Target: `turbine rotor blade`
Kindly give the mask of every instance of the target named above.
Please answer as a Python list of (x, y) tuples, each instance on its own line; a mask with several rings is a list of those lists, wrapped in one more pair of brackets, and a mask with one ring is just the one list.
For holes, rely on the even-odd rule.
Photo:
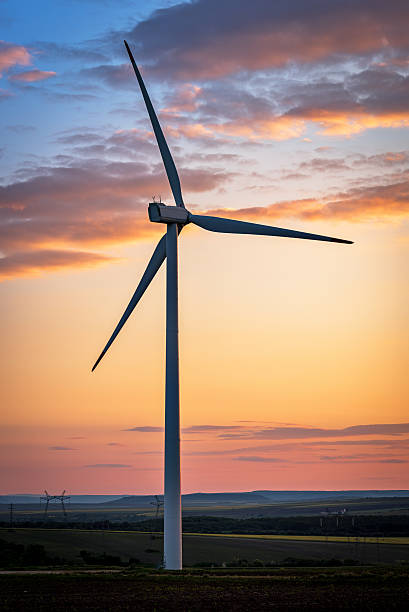
[(217, 217), (197, 215), (189, 213), (189, 221), (198, 226), (204, 229), (215, 232), (226, 233), (261, 235), (275, 236), (304, 239), (342, 243), (348, 244), (352, 244), (351, 241), (325, 236), (270, 226)]
[(177, 206), (185, 207), (182, 196), (180, 182), (176, 167), (168, 146), (163, 133), (141, 75), (133, 57), (132, 53), (126, 41), (124, 39), (124, 43), (137, 78), (146, 106), (158, 144), (169, 182)]
[(166, 233), (161, 239), (156, 247), (154, 252), (140, 281), (137, 288), (132, 297), (120, 320), (111, 336), (92, 369), (93, 372), (117, 336), (143, 295), (145, 291), (156, 274), (164, 260), (166, 256)]

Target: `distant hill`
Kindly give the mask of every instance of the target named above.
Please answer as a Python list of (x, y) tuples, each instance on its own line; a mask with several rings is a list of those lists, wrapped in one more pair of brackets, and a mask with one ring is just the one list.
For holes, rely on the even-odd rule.
[(311, 501), (325, 499), (354, 499), (386, 497), (407, 497), (409, 494), (409, 490), (358, 490), (324, 491), (281, 491), (262, 490), (252, 492), (255, 494), (261, 495), (269, 499), (271, 503), (303, 501)]
[[(186, 507), (198, 505), (202, 506), (207, 505), (235, 505), (260, 504), (264, 505), (287, 502), (323, 500), (330, 499), (334, 500), (371, 498), (400, 497), (409, 497), (409, 491), (405, 490), (363, 490), (341, 491), (283, 491), (261, 490), (263, 491), (239, 492), (207, 493), (197, 493), (182, 495), (182, 505)], [(142, 507), (146, 505), (150, 505), (154, 498), (153, 496), (141, 496), (128, 496), (106, 502), (102, 504), (105, 507)]]
[[(66, 491), (66, 495), (70, 497), (70, 501), (76, 504), (100, 504), (108, 501), (112, 501), (123, 497), (123, 495), (71, 495)], [(36, 495), (32, 494), (20, 494), (0, 495), (0, 504), (33, 504), (40, 503), (40, 498), (44, 496), (44, 493)], [(49, 495), (61, 495), (61, 491), (49, 491)]]
[[(265, 505), (326, 500), (337, 500), (373, 498), (409, 497), (409, 490), (357, 490), (335, 491), (286, 491), (260, 490), (245, 492), (195, 493), (182, 495), (182, 503), (184, 507), (205, 506), (235, 506), (252, 504)], [(151, 507), (155, 495), (70, 495), (70, 505), (82, 504), (109, 508)], [(24, 494), (0, 495), (0, 505), (7, 504), (40, 504), (40, 495)], [(49, 492), (53, 494), (60, 494), (60, 492)]]
[[(182, 504), (187, 505), (216, 505), (247, 504), (251, 503), (258, 504), (263, 504), (270, 503), (269, 498), (263, 494), (255, 492), (234, 492), (230, 493), (197, 493), (182, 495)], [(150, 503), (154, 500), (154, 496), (129, 496), (106, 502), (102, 505), (112, 507), (139, 507)]]

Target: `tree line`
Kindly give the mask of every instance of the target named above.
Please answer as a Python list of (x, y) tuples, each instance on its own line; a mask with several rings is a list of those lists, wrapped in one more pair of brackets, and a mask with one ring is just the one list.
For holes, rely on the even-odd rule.
[[(193, 533), (257, 534), (280, 535), (335, 535), (375, 537), (396, 537), (409, 536), (409, 515), (351, 515), (334, 515), (287, 517), (258, 517), (239, 519), (225, 517), (203, 516), (183, 516), (183, 531)], [(101, 530), (113, 529), (117, 530), (149, 532), (154, 533), (163, 532), (163, 518), (153, 518), (137, 522), (116, 520), (73, 521), (68, 518), (64, 520), (49, 519), (45, 521), (21, 521), (15, 523), (15, 527), (74, 529)], [(0, 522), (0, 527), (8, 527), (7, 522)]]

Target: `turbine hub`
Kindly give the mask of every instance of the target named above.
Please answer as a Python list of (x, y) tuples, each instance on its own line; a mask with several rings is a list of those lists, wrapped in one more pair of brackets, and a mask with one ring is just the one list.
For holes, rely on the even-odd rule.
[(184, 225), (189, 223), (189, 212), (185, 208), (177, 206), (170, 206), (160, 203), (152, 202), (154, 203), (149, 203), (148, 212), (149, 218), (151, 222), (163, 223), (167, 224), (172, 223), (176, 223), (179, 225)]

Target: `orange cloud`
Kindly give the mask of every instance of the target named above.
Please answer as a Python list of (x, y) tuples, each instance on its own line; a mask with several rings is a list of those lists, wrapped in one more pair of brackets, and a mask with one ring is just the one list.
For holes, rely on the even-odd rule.
[[(0, 240), (3, 256), (0, 260), (0, 275), (7, 277), (26, 274), (31, 275), (41, 270), (99, 264), (112, 259), (103, 255), (74, 249), (125, 243), (146, 238), (160, 233), (164, 229), (156, 224), (147, 223), (146, 205), (153, 194), (168, 195), (170, 191), (164, 173), (153, 173), (146, 164), (133, 162), (115, 162), (107, 163), (81, 160), (81, 166), (56, 167), (42, 168), (37, 176), (0, 187)], [(187, 169), (183, 173), (182, 181), (186, 192), (199, 192), (213, 189), (228, 179), (229, 173)]]
[[(0, 277), (5, 278), (16, 276), (37, 274), (42, 271), (102, 264), (114, 259), (98, 253), (74, 250), (77, 246), (119, 244), (147, 238), (160, 232), (160, 227), (146, 222), (146, 215), (139, 204), (136, 208), (132, 203), (138, 193), (136, 185), (144, 182), (144, 178), (136, 176), (133, 183), (128, 184), (120, 179), (110, 180), (100, 176), (92, 178), (98, 185), (90, 184), (90, 175), (84, 174), (85, 185), (80, 182), (74, 190), (75, 181), (69, 181), (72, 190), (68, 193), (65, 181), (58, 182), (55, 177), (36, 179), (15, 186), (15, 201), (10, 200), (0, 211), (4, 223), (0, 225), (5, 256), (0, 260)], [(264, 219), (270, 220), (288, 217), (306, 220), (320, 220), (335, 219), (353, 221), (388, 221), (409, 216), (409, 179), (406, 173), (402, 173), (402, 180), (392, 184), (357, 188), (325, 198), (284, 201), (264, 207), (252, 207), (235, 210), (229, 209), (214, 209), (206, 212), (210, 214), (256, 221)], [(154, 181), (150, 186), (158, 193), (158, 184)], [(218, 182), (207, 182), (209, 189)], [(196, 186), (194, 178), (189, 187)]]
[(163, 109), (161, 113), (172, 114), (179, 114), (181, 111), (192, 112), (196, 110), (197, 106), (198, 97), (202, 90), (201, 88), (193, 84), (187, 83), (179, 88), (176, 93), (172, 98), (168, 107)]
[(56, 72), (52, 71), (44, 71), (36, 69), (29, 71), (23, 72), (9, 77), (9, 80), (13, 81), (30, 82), (34, 82), (41, 81), (47, 79), (56, 75)]
[(57, 250), (49, 250), (45, 249), (38, 251), (15, 253), (0, 259), (0, 279), (4, 280), (20, 276), (36, 276), (45, 271), (56, 271), (64, 268), (83, 267), (90, 267), (109, 262), (117, 261), (117, 259), (96, 253), (79, 251)]
[[(88, 214), (86, 205), (87, 195), (83, 195), (84, 217), (53, 219), (47, 217), (47, 221), (42, 221), (40, 215), (31, 228), (25, 228), (23, 223), (19, 228), (20, 234), (12, 237), (9, 248), (30, 246), (30, 250), (21, 252), (11, 252), (0, 261), (0, 278), (37, 275), (42, 271), (52, 271), (57, 269), (90, 266), (111, 262), (116, 259), (98, 253), (61, 249), (61, 247), (93, 244), (101, 246), (109, 244), (116, 244), (143, 239), (159, 233), (160, 229), (157, 225), (147, 223), (144, 215), (132, 210), (124, 211), (117, 218), (111, 209), (101, 213)], [(323, 199), (306, 199), (279, 202), (265, 207), (253, 207), (238, 209), (214, 209), (206, 211), (208, 214), (256, 221), (278, 219), (288, 217), (306, 220), (321, 220), (334, 219), (358, 222), (371, 220), (384, 221), (403, 218), (409, 216), (409, 178), (400, 182), (389, 185), (358, 188)], [(118, 185), (115, 195), (120, 203), (120, 189)]]
[(236, 119), (222, 123), (210, 123), (205, 125), (199, 122), (197, 123), (183, 124), (177, 127), (171, 127), (166, 131), (175, 138), (183, 136), (190, 139), (198, 139), (203, 138), (210, 139), (220, 134), (252, 140), (270, 140), (281, 141), (293, 138), (300, 138), (306, 130), (308, 122), (316, 124), (319, 129), (318, 133), (324, 135), (349, 137), (369, 129), (380, 128), (396, 128), (409, 127), (409, 111), (379, 114), (371, 113), (362, 108), (355, 111), (332, 111), (324, 109), (310, 109), (289, 114), (279, 115), (270, 114), (263, 117)]
[[(4, 279), (15, 275), (36, 274), (40, 271), (66, 267), (79, 267), (112, 261), (110, 257), (87, 250), (146, 239), (159, 234), (163, 228), (147, 223), (146, 205), (153, 194), (161, 195), (166, 199), (170, 194), (165, 174), (154, 166), (141, 161), (118, 162), (68, 158), (66, 166), (44, 166), (35, 171), (30, 169), (31, 177), (0, 187), (0, 242), (2, 246), (0, 273)], [(406, 217), (409, 211), (409, 183), (408, 172), (396, 170), (387, 184), (375, 186), (371, 184), (325, 197), (277, 202), (265, 207), (250, 207), (237, 210), (212, 210), (208, 213), (256, 220), (291, 217), (308, 220), (337, 218), (341, 220), (362, 221), (370, 219), (385, 221)], [(152, 147), (145, 132), (128, 130), (117, 132), (105, 139), (91, 132), (63, 134), (61, 140), (70, 146), (100, 147), (101, 154), (114, 148), (122, 154), (142, 147), (145, 156), (145, 147)], [(209, 168), (202, 170), (186, 168), (180, 173), (185, 194), (212, 190), (219, 187), (234, 175), (226, 171)], [(353, 165), (387, 166), (406, 163), (408, 152), (402, 151), (351, 160)], [(320, 171), (327, 169), (350, 169), (342, 160), (313, 160), (309, 164)], [(287, 129), (285, 124), (276, 130)]]
[(409, 127), (409, 111), (403, 111), (394, 113), (390, 112), (374, 114), (362, 107), (355, 110), (343, 112), (341, 110), (337, 111), (333, 111), (326, 109), (315, 109), (301, 110), (299, 113), (304, 121), (309, 121), (317, 124), (321, 128), (319, 133), (324, 135), (339, 136), (349, 136), (359, 133), (368, 129), (381, 128), (388, 128)]
[[(308, 123), (316, 124), (320, 135), (349, 137), (369, 129), (382, 128), (409, 128), (409, 112), (377, 114), (366, 113), (364, 109), (356, 112), (334, 112), (323, 109), (316, 109), (298, 113), (300, 116), (284, 115), (272, 115), (261, 118), (243, 119), (237, 119), (220, 123), (213, 123), (205, 124), (201, 122), (187, 123), (166, 127), (166, 134), (174, 138), (179, 138), (183, 137), (194, 140), (210, 140), (220, 136), (246, 139), (251, 140), (269, 140), (282, 141), (294, 138), (301, 138), (306, 131)], [(304, 137), (302, 141), (311, 142), (311, 140)]]
[(268, 139), (279, 141), (300, 137), (306, 129), (305, 122), (300, 119), (284, 116), (271, 116), (270, 118), (256, 119), (249, 123), (245, 120), (237, 120), (228, 122), (221, 124), (214, 124), (208, 127), (217, 133), (246, 138), (251, 140)]
[(260, 218), (275, 219), (286, 217), (290, 217), (307, 220), (334, 219), (353, 221), (357, 222), (370, 220), (383, 221), (403, 218), (409, 216), (409, 182), (408, 173), (403, 173), (406, 179), (394, 184), (356, 188), (327, 198), (319, 199), (306, 199), (280, 202), (264, 207), (251, 207), (237, 210), (225, 209), (219, 209), (206, 211), (212, 215), (220, 215), (253, 220)]
[(200, 123), (191, 123), (189, 124), (183, 124), (179, 126), (175, 127), (170, 126), (166, 128), (166, 133), (171, 136), (175, 138), (185, 137), (189, 139), (211, 139), (215, 137), (214, 130), (211, 126), (206, 126)]

